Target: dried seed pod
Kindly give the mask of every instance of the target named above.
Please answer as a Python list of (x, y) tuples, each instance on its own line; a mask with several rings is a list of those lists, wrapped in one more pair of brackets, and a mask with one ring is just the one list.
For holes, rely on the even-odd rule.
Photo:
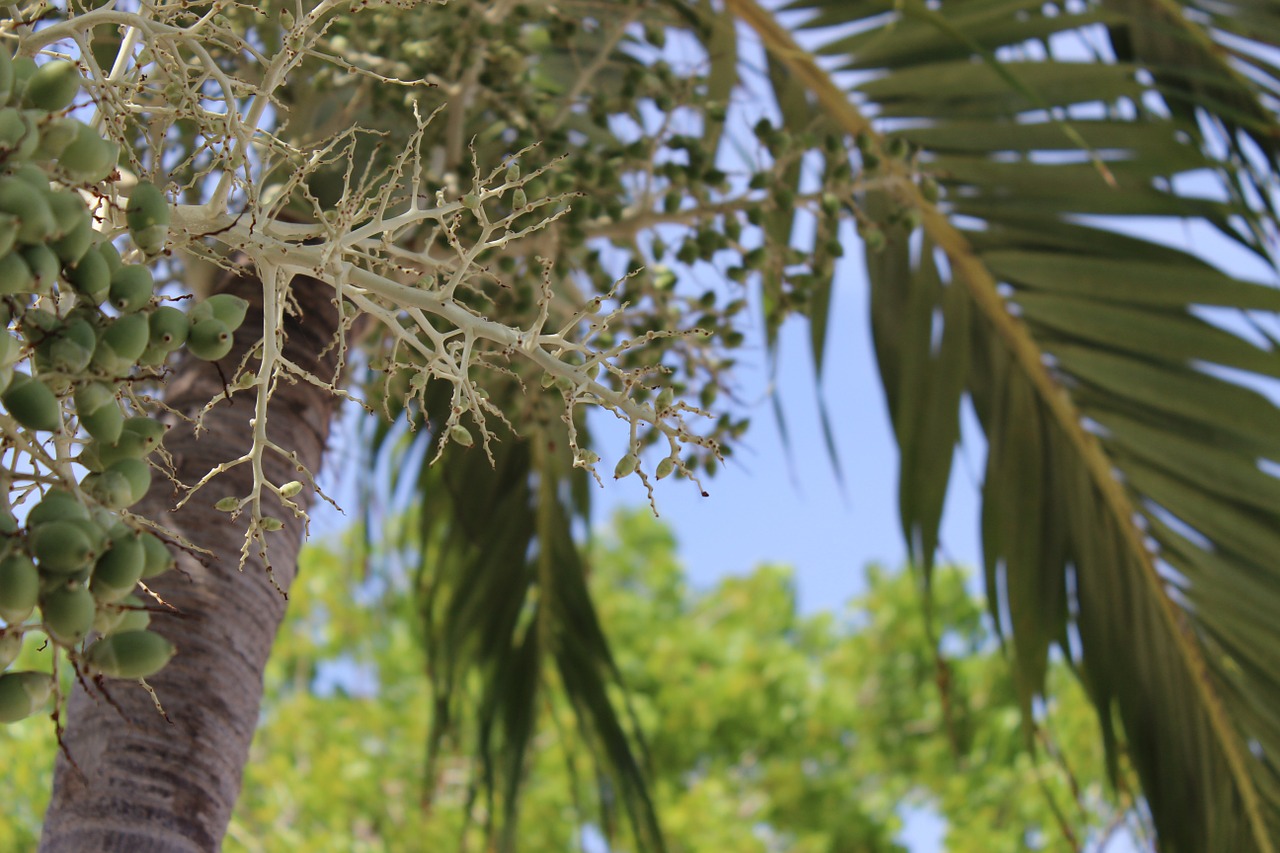
[(38, 600), (40, 582), (39, 573), (34, 563), (27, 554), (19, 551), (9, 554), (0, 561), (0, 618), (10, 625), (21, 623), (30, 616)]
[(172, 643), (165, 638), (151, 631), (142, 630), (116, 633), (95, 642), (87, 651), (84, 657), (85, 664), (95, 672), (114, 678), (146, 678), (162, 669), (177, 651)]
[(53, 392), (44, 384), (23, 373), (15, 372), (7, 388), (0, 396), (0, 400), (13, 418), (29, 429), (49, 431), (58, 431), (61, 427), (61, 410), (57, 399)]
[(47, 673), (31, 671), (6, 673), (0, 676), (0, 723), (10, 723), (17, 722), (41, 710), (46, 704), (53, 690), (53, 678)]
[(45, 595), (41, 602), (41, 608), (44, 628), (51, 638), (64, 645), (74, 645), (84, 639), (92, 629), (97, 604), (88, 589), (80, 585), (59, 585)]

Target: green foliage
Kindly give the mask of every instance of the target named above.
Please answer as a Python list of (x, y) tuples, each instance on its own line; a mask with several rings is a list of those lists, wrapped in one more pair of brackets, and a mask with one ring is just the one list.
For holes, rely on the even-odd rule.
[[(642, 512), (619, 516), (591, 551), (592, 590), (648, 741), (654, 794), (671, 849), (679, 851), (896, 851), (903, 806), (933, 807), (948, 821), (947, 850), (968, 851), (1071, 850), (1052, 806), (1056, 803), (1076, 840), (1097, 839), (1112, 820), (1135, 819), (1110, 803), (1090, 704), (1058, 666), (1051, 676), (1063, 689), (1042, 719), (1040, 747), (1033, 756), (1024, 752), (1017, 701), (1003, 661), (961, 571), (940, 568), (935, 580), (935, 614), (952, 628), (941, 639), (947, 651), (948, 690), (939, 693), (938, 666), (911, 575), (868, 569), (866, 592), (840, 613), (798, 614), (789, 570), (766, 565), (698, 594), (688, 588), (670, 531)], [(264, 716), (225, 849), (248, 852), (281, 848), (306, 852), (452, 849), (464, 834), (478, 835), (485, 809), (469, 787), (480, 767), (462, 739), (439, 758), (435, 778), (422, 779), (430, 704), (408, 580), (389, 566), (361, 579), (337, 553), (312, 547), (305, 558), (292, 613), (269, 668)], [(583, 826), (598, 825), (590, 770), (568, 706), (556, 693), (541, 709), (530, 755), (517, 837), (520, 851), (571, 850)], [(624, 833), (611, 849), (632, 850)]]

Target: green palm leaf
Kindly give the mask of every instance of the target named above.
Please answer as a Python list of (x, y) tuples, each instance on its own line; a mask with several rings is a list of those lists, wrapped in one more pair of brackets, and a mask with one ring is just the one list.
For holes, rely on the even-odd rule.
[[(1274, 850), (1279, 836), (1280, 672), (1273, 664), (1280, 577), (1275, 561), (1279, 488), (1266, 466), (1279, 461), (1280, 409), (1256, 389), (1258, 379), (1277, 376), (1280, 352), (1242, 323), (1205, 320), (1210, 305), (1275, 312), (1277, 290), (1237, 278), (1180, 250), (1104, 230), (1090, 216), (1158, 216), (1200, 220), (1266, 260), (1276, 223), (1268, 198), (1275, 189), (1277, 73), (1261, 46), (1277, 44), (1276, 17), (1263, 3), (1110, 3), (1047, 14), (1041, 4), (976, 0), (927, 8), (911, 2), (797, 2), (821, 47), (808, 52), (751, 0), (729, 0), (726, 9), (751, 27), (815, 108), (883, 162), (860, 205), (870, 220), (888, 221), (898, 209), (919, 211), (885, 227), (886, 248), (867, 257), (877, 355), (902, 456), (900, 500), (905, 535), (928, 572), (947, 486), (962, 394), (970, 397), (989, 442), (982, 515), (984, 560), (995, 622), (1010, 639), (1023, 708), (1030, 719), (1054, 646), (1073, 659), (1095, 703), (1114, 762), (1123, 750), (1140, 778), (1164, 848), (1180, 851)], [(944, 188), (942, 202), (930, 204), (884, 137), (868, 133), (869, 115), (920, 151), (917, 162)], [(1062, 37), (1105, 24), (1118, 62), (1102, 52), (1083, 62)], [(1179, 194), (1174, 179), (1198, 171), (1216, 176), (1221, 191), (1213, 198)], [(836, 85), (821, 54), (862, 75), (848, 90)], [(821, 27), (854, 34), (825, 40)], [(919, 220), (924, 238), (908, 233)]]

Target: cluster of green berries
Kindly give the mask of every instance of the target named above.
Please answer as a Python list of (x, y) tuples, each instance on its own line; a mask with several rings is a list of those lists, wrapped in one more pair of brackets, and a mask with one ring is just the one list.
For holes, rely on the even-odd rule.
[[(34, 629), (65, 650), (83, 674), (142, 679), (161, 669), (175, 651), (169, 641), (147, 629), (149, 618), (144, 602), (134, 594), (139, 582), (167, 570), (175, 562), (166, 545), (154, 535), (131, 526), (118, 513), (141, 499), (151, 486), (152, 470), (147, 458), (161, 443), (166, 427), (158, 420), (129, 410), (120, 398), (141, 369), (156, 369), (183, 346), (197, 359), (216, 360), (228, 355), (249, 303), (227, 294), (210, 297), (187, 311), (157, 302), (153, 275), (145, 264), (125, 263), (112, 241), (101, 238), (83, 194), (114, 173), (119, 148), (69, 114), (83, 83), (76, 64), (58, 59), (41, 65), (0, 52), (0, 406), (12, 421), (29, 431), (68, 434), (79, 451), (72, 459), (85, 472), (80, 481), (47, 488), (22, 522), (10, 511), (0, 510), (0, 620), (0, 722), (15, 722), (43, 708), (54, 686), (51, 675), (41, 672), (5, 672), (20, 650), (25, 633)], [(161, 189), (144, 182), (133, 189), (124, 215), (132, 241), (148, 258), (163, 252), (168, 236), (170, 208)]]

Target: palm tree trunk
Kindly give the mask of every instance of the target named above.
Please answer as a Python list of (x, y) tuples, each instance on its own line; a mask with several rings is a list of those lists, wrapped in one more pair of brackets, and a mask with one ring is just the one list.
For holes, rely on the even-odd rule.
[[(107, 699), (78, 685), (70, 697), (63, 752), (59, 755), (40, 850), (49, 853), (127, 851), (131, 853), (218, 851), (241, 786), (241, 777), (258, 717), (265, 665), (287, 602), (267, 577), (262, 558), (252, 552), (243, 573), (237, 570), (246, 524), (212, 508), (219, 497), (249, 493), (252, 471), (245, 464), (232, 469), (178, 512), (169, 513), (176, 496), (161, 476), (135, 511), (173, 528), (215, 556), (201, 560), (180, 553), (177, 570), (155, 578), (152, 587), (178, 614), (153, 616), (152, 627), (175, 642), (179, 654), (150, 681), (169, 719), (159, 714), (146, 690), (132, 682), (108, 682)], [(198, 438), (181, 423), (165, 439), (180, 481), (192, 484), (217, 464), (239, 456), (249, 447), (253, 394), (236, 394), (232, 404), (223, 401), (205, 417), (206, 431)], [(334, 398), (309, 383), (280, 384), (270, 404), (269, 435), (283, 447), (296, 449), (301, 464), (318, 473), (335, 405)], [(255, 276), (229, 277), (225, 288), (249, 298), (252, 304), (234, 351), (217, 365), (188, 358), (179, 364), (166, 390), (166, 404), (190, 416), (219, 392), (261, 327), (261, 286)], [(331, 289), (319, 281), (298, 277), (292, 285), (305, 316), (288, 320), (286, 356), (319, 377), (333, 375), (335, 352), (322, 355), (338, 322)], [(303, 532), (301, 521), (279, 511), (285, 529), (268, 535), (275, 582), (287, 591), (295, 575)], [(278, 484), (299, 478), (294, 467), (277, 458), (265, 459), (268, 478)]]

